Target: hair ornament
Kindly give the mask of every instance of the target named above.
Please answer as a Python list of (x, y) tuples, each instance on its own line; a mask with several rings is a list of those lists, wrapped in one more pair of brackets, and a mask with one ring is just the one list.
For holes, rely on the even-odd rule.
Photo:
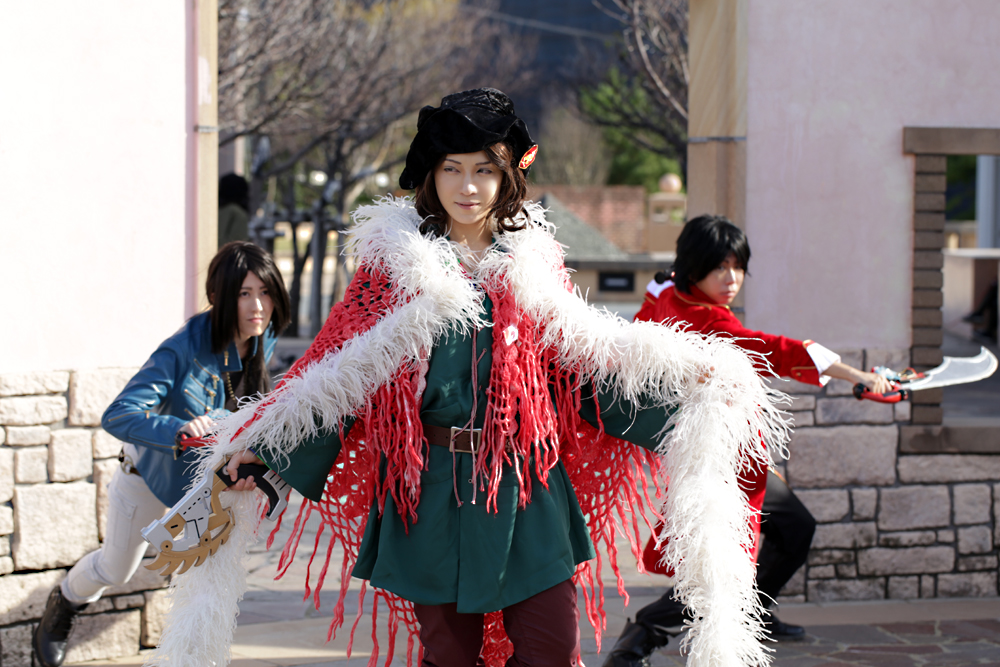
[(522, 156), (519, 162), (519, 168), (526, 171), (533, 163), (536, 157), (539, 145), (535, 144)]

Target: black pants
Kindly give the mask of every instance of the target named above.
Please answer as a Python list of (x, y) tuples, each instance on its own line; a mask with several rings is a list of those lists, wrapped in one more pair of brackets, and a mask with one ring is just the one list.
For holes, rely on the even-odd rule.
[[(795, 572), (805, 563), (816, 526), (816, 521), (808, 510), (779, 476), (769, 470), (762, 512), (761, 532), (764, 538), (758, 557), (756, 582), (761, 595), (761, 605), (768, 607)], [(648, 626), (673, 627), (683, 623), (683, 607), (674, 599), (672, 588), (658, 600), (639, 610), (636, 615), (636, 623)]]
[(808, 510), (779, 476), (769, 470), (762, 512), (761, 530), (764, 540), (759, 553), (756, 582), (762, 596), (762, 602), (767, 606), (779, 593), (781, 589), (806, 561), (816, 526), (816, 521)]

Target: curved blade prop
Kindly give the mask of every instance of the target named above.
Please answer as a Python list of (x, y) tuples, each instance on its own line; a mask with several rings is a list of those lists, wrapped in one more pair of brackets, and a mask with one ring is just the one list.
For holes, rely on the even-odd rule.
[(893, 403), (911, 398), (910, 392), (974, 382), (990, 377), (996, 370), (998, 366), (997, 358), (986, 347), (981, 347), (980, 353), (972, 357), (944, 357), (941, 365), (920, 374), (913, 380), (907, 380), (904, 374), (899, 382), (894, 382), (895, 390), (884, 394), (873, 394), (862, 384), (855, 385), (854, 394), (856, 398), (873, 400), (878, 402)]
[[(156, 559), (146, 567), (152, 570), (161, 570), (164, 576), (174, 573), (182, 574), (191, 567), (201, 565), (227, 541), (235, 524), (235, 519), (232, 510), (221, 505), (220, 493), (236, 482), (231, 481), (222, 462), (213, 474), (207, 475), (161, 518), (141, 531), (143, 538), (159, 552)], [(262, 465), (245, 464), (238, 467), (237, 479), (243, 479), (252, 475), (259, 489), (265, 492), (268, 498), (267, 518), (272, 521), (284, 510), (291, 487), (273, 471)]]

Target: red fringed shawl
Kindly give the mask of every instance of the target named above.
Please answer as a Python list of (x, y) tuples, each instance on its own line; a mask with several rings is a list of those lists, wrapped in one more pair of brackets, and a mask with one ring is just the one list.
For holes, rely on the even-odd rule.
[[(533, 456), (539, 481), (545, 486), (549, 470), (561, 459), (574, 488), (597, 551), (597, 560), (581, 564), (573, 577), (585, 597), (588, 618), (595, 630), (598, 646), (607, 621), (603, 610), (602, 553), (606, 554), (617, 577), (619, 593), (628, 600), (617, 562), (616, 531), (624, 533), (641, 568), (640, 517), (651, 530), (656, 511), (647, 491), (644, 463), (656, 478), (662, 473), (657, 459), (643, 449), (605, 434), (578, 417), (582, 399), (576, 369), (560, 367), (553, 351), (539, 347), (539, 326), (520, 309), (508, 290), (487, 290), (494, 305), (492, 365), (483, 438), (485, 455), (476, 457), (477, 490), (486, 493), (487, 507), (495, 508), (503, 461), (515, 467), (520, 481), (519, 506), (524, 507), (531, 499), (531, 477), (520, 467)], [(382, 513), (389, 493), (405, 523), (418, 517), (421, 472), (425, 464), (426, 447), (420, 417), (422, 378), (419, 362), (401, 367), (393, 381), (374, 390), (346, 439), (328, 480), (321, 502), (304, 501), (279, 562), (279, 578), (292, 563), (307, 521), (315, 512), (320, 520), (305, 583), (307, 599), (311, 592), (317, 609), (335, 546), (344, 548), (339, 567), (340, 589), (328, 635), (329, 640), (344, 623), (347, 588), (373, 501)], [(342, 302), (336, 304), (310, 349), (289, 371), (288, 377), (294, 377), (351, 338), (370, 329), (383, 316), (404, 302), (387, 275), (370, 266), (360, 267)], [(387, 608), (390, 644), (385, 664), (391, 663), (400, 622), (407, 631), (407, 663), (411, 665), (418, 629), (411, 603), (384, 590), (373, 588), (371, 632), (375, 647), (368, 665), (375, 666), (379, 653), (376, 631), (379, 606)], [(501, 612), (486, 614), (483, 656), (490, 667), (503, 665), (513, 651), (503, 628)], [(360, 589), (358, 615), (351, 629), (348, 657), (363, 609), (368, 583)], [(312, 577), (316, 555), (323, 560), (318, 574)], [(256, 415), (271, 401), (265, 398)], [(552, 402), (550, 387), (554, 389), (556, 407)], [(270, 547), (278, 527), (267, 540)]]

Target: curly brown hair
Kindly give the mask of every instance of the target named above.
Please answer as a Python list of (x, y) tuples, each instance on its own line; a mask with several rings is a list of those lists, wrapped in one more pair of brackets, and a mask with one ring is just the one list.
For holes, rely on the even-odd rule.
[[(524, 221), (518, 222), (514, 219), (523, 209), (527, 193), (527, 185), (524, 172), (512, 164), (513, 149), (504, 142), (498, 142), (483, 149), (492, 163), (502, 171), (503, 178), (495, 200), (490, 208), (489, 215), (497, 221), (499, 229), (505, 232), (513, 232), (524, 228)], [(445, 234), (449, 217), (440, 201), (436, 190), (434, 177), (437, 169), (447, 156), (442, 155), (425, 177), (424, 182), (415, 188), (415, 207), (418, 214), (424, 219), (419, 228), (420, 233), (441, 236)]]

